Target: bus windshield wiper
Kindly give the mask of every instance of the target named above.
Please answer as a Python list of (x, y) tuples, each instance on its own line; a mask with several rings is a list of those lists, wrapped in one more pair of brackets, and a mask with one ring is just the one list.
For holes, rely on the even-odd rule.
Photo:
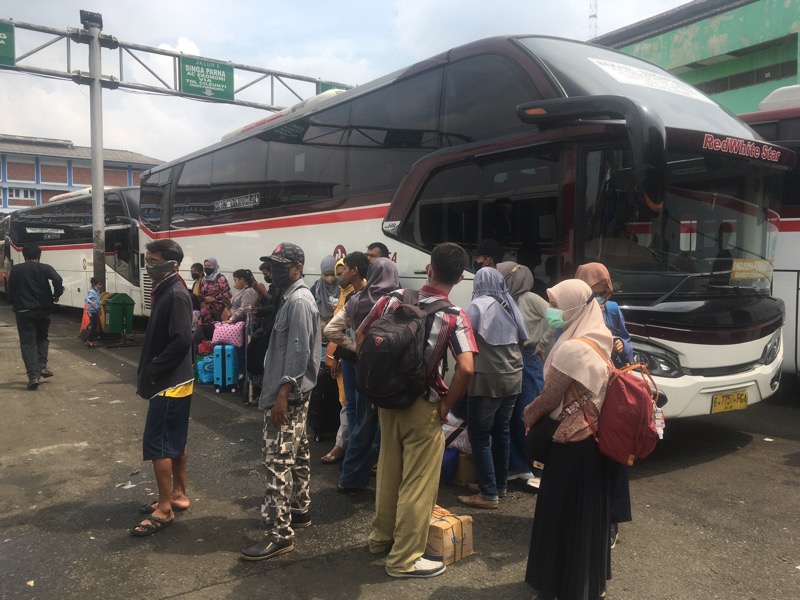
[(650, 306), (655, 306), (667, 300), (679, 290), (687, 281), (700, 277), (708, 277), (716, 275), (729, 275), (733, 272), (730, 270), (725, 271), (716, 271), (700, 273), (663, 273), (662, 276), (669, 277), (683, 277), (683, 279), (671, 290), (654, 301)]

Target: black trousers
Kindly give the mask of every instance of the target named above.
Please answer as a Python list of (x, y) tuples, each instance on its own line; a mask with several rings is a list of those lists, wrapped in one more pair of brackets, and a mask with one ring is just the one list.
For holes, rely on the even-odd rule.
[(41, 375), (41, 368), (47, 366), (49, 343), (48, 336), (51, 317), (51, 311), (43, 309), (33, 309), (27, 311), (15, 313), (21, 352), (28, 377), (38, 379)]

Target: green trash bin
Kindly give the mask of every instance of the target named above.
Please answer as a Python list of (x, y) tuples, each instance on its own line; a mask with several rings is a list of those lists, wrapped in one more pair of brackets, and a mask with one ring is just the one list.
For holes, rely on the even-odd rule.
[(107, 333), (126, 334), (132, 332), (134, 302), (131, 297), (123, 293), (111, 293), (103, 302), (105, 318), (103, 331)]

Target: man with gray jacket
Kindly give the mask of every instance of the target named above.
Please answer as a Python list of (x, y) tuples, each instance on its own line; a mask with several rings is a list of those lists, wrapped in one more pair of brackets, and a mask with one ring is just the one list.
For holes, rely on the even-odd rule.
[(261, 541), (242, 550), (241, 558), (252, 561), (264, 560), (293, 550), (294, 528), (310, 526), (310, 450), (306, 430), (306, 425), (310, 395), (316, 383), (321, 357), (321, 336), (316, 301), (302, 278), (304, 253), (298, 245), (282, 242), (272, 254), (260, 259), (270, 263), (273, 283), (283, 296), (283, 303), (277, 314), (265, 359), (262, 391), (258, 407), (264, 411), (263, 459), (267, 474), (267, 485), (261, 509), (265, 535)]

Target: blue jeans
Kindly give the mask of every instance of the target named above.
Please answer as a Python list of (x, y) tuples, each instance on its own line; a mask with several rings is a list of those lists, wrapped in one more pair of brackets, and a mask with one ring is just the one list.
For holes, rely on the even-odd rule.
[(500, 492), (505, 492), (507, 487), (510, 441), (509, 426), (517, 395), (499, 398), (492, 398), (481, 396), (472, 396), (468, 398), (468, 435), (472, 449), (481, 497), (487, 500), (497, 500)]
[(523, 415), (524, 410), (541, 392), (544, 386), (543, 371), (543, 364), (541, 356), (534, 354), (534, 348), (524, 348), (523, 353), (523, 374), (522, 389), (517, 399), (511, 419), (510, 429), (511, 443), (509, 463), (509, 471), (516, 472), (533, 471), (531, 462), (528, 458)]
[(343, 359), (342, 366), (343, 385), (345, 389), (346, 401), (346, 412), (350, 434), (349, 441), (342, 464), (339, 485), (345, 488), (367, 488), (372, 473), (374, 444), (378, 427), (378, 419), (377, 410), (371, 408), (369, 401), (358, 393), (355, 386), (355, 365)]
[(38, 379), (41, 375), (41, 368), (47, 366), (48, 359), (49, 341), (48, 337), (51, 314), (49, 310), (41, 309), (34, 309), (15, 313), (21, 352), (28, 377)]

